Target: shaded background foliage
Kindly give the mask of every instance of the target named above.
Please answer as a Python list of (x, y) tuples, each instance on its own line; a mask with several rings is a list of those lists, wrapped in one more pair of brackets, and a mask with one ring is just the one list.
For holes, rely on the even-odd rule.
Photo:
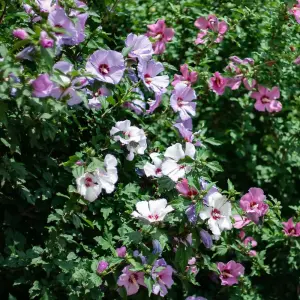
[[(148, 25), (162, 18), (175, 30), (175, 38), (167, 47), (167, 51), (157, 59), (163, 61), (169, 74), (176, 74), (181, 64), (187, 63), (199, 73), (200, 80), (195, 88), (198, 96), (197, 107), (197, 117), (192, 120), (196, 130), (206, 130), (205, 136), (212, 137), (222, 142), (221, 147), (209, 147), (212, 157), (220, 163), (225, 171), (214, 176), (220, 187), (226, 189), (228, 177), (234, 184), (237, 191), (244, 193), (252, 186), (258, 186), (281, 202), (283, 218), (288, 218), (295, 212), (289, 207), (293, 205), (299, 216), (300, 168), (299, 150), (300, 146), (300, 70), (292, 61), (300, 54), (300, 27), (287, 12), (292, 3), (287, 1), (184, 1), (117, 1), (87, 1), (91, 13), (86, 26), (86, 39), (79, 47), (65, 47), (60, 56), (61, 60), (67, 57), (77, 68), (84, 68), (86, 57), (101, 47), (121, 51), (128, 33), (145, 33)], [(12, 58), (1, 73), (12, 72), (17, 76), (24, 74), (19, 84), (3, 75), (0, 90), (1, 153), (0, 166), (1, 189), (0, 193), (2, 230), (0, 236), (1, 298), (22, 299), (38, 297), (42, 299), (68, 297), (75, 299), (100, 299), (101, 292), (98, 286), (101, 282), (90, 266), (91, 262), (106, 254), (109, 248), (105, 241), (118, 246), (126, 230), (124, 211), (129, 210), (137, 199), (157, 192), (145, 178), (141, 179), (136, 173), (134, 164), (122, 158), (119, 170), (120, 181), (115, 194), (106, 196), (89, 207), (77, 204), (77, 197), (67, 193), (67, 187), (74, 183), (70, 168), (61, 166), (77, 153), (77, 158), (86, 157), (93, 151), (98, 155), (110, 146), (108, 132), (115, 121), (130, 118), (142, 123), (147, 130), (150, 146), (161, 150), (177, 140), (178, 136), (172, 126), (174, 115), (168, 107), (168, 96), (164, 98), (163, 107), (154, 115), (148, 116), (141, 120), (129, 111), (117, 108), (109, 118), (102, 119), (99, 114), (80, 108), (67, 108), (64, 104), (53, 101), (42, 101), (32, 98), (28, 80), (52, 68), (44, 56), (36, 56), (36, 62), (23, 62), (24, 72), (20, 68), (21, 64)], [(265, 263), (270, 267), (272, 276), (263, 272), (253, 277), (252, 284), (245, 282), (240, 294), (231, 294), (226, 287), (217, 289), (206, 275), (198, 275), (202, 292), (216, 299), (297, 299), (299, 286), (299, 243), (293, 249), (287, 241), (273, 242), (271, 232), (266, 227), (261, 247), (270, 245)], [(222, 72), (232, 55), (253, 58), (257, 67), (255, 77), (261, 84), (271, 87), (276, 85), (280, 87), (283, 110), (277, 115), (257, 113), (253, 108), (253, 101), (246, 90), (228, 91), (222, 96), (218, 97), (208, 89), (207, 80), (216, 71)], [(14, 41), (11, 33), (14, 27), (28, 27), (28, 15), (21, 9), (19, 0), (2, 3), (0, 46), (1, 57), (5, 57), (17, 52), (12, 47)], [(200, 47), (193, 44), (197, 31), (193, 24), (196, 17), (214, 13), (229, 24), (229, 30), (223, 42), (209, 47)], [(181, 288), (169, 292), (168, 299), (183, 299)], [(118, 294), (103, 286), (107, 298), (118, 299)], [(13, 96), (10, 89), (14, 84), (17, 88), (17, 95)], [(231, 249), (227, 255), (229, 260), (233, 255)], [(111, 277), (111, 286), (116, 285)], [(95, 237), (101, 246), (95, 244)], [(123, 95), (122, 89), (117, 96)]]

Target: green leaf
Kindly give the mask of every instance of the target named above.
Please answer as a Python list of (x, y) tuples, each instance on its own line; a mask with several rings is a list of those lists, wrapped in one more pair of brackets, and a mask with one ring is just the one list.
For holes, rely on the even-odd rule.
[(180, 244), (176, 252), (175, 256), (175, 260), (182, 272), (183, 272), (188, 264), (188, 260), (193, 256), (193, 251), (191, 247), (186, 247), (185, 245), (181, 244)]
[(50, 214), (47, 219), (47, 223), (49, 223), (55, 221), (57, 222), (60, 221), (61, 217), (60, 217), (56, 214)]
[(7, 125), (7, 118), (6, 113), (8, 110), (8, 106), (6, 102), (2, 101), (0, 103), (0, 122), (4, 124), (6, 127)]
[(175, 183), (170, 178), (165, 176), (165, 177), (158, 178), (159, 191), (162, 192), (170, 191), (171, 190), (175, 188)]
[(208, 138), (204, 140), (206, 141), (205, 142), (210, 144), (213, 145), (218, 146), (222, 144), (223, 143), (219, 141), (214, 139), (215, 138)]
[(113, 105), (117, 104), (116, 103), (115, 99), (111, 96), (110, 96), (106, 98), (106, 100), (109, 104)]
[(102, 281), (101, 277), (94, 273), (92, 274), (91, 274), (90, 278), (91, 282), (96, 286), (94, 287), (99, 287), (102, 282)]
[(67, 257), (67, 260), (75, 260), (77, 257), (75, 253), (74, 252), (70, 252)]
[(85, 221), (90, 227), (94, 229), (95, 226), (94, 226), (93, 222), (87, 219), (88, 218), (81, 217), (83, 221)]
[(41, 56), (42, 58), (45, 62), (48, 69), (51, 70), (54, 64), (54, 58), (55, 56), (53, 50), (50, 48), (45, 48), (41, 47), (40, 50), (41, 48)]
[(228, 189), (228, 191), (233, 191), (234, 189), (234, 187), (231, 181), (230, 180), (229, 178), (227, 181)]
[(80, 157), (79, 157), (76, 155), (72, 156), (70, 156), (68, 161), (63, 163), (62, 165), (66, 167), (68, 167), (73, 166), (79, 159), (80, 161)]
[(80, 228), (81, 227), (82, 227), (81, 221), (79, 217), (75, 214), (73, 214), (72, 217), (72, 221), (76, 229)]
[(11, 146), (4, 138), (0, 138), (1, 142), (7, 147), (10, 148)]
[(132, 231), (134, 232), (130, 232), (126, 234), (133, 243), (138, 244), (142, 241), (142, 234), (138, 231)]
[(228, 247), (224, 245), (220, 245), (218, 246), (214, 246), (213, 250), (216, 252), (213, 256), (214, 257), (218, 255), (220, 256), (224, 256), (227, 252), (228, 251)]
[(103, 167), (104, 163), (98, 159), (93, 157), (92, 160), (92, 161), (88, 166), (86, 170), (88, 172), (94, 172), (96, 169), (101, 168)]
[(76, 166), (72, 171), (73, 176), (76, 178), (77, 178), (81, 177), (84, 173), (84, 168), (81, 166)]
[(123, 57), (127, 57), (129, 53), (132, 49), (132, 47), (125, 47), (124, 49), (123, 47), (122, 53)]
[(154, 282), (152, 278), (148, 276), (145, 276), (144, 278), (144, 282), (148, 290), (148, 297), (150, 297), (151, 296)]
[(108, 217), (113, 211), (114, 210), (110, 207), (106, 208), (101, 208), (101, 211), (103, 215), (103, 218), (106, 220)]
[(21, 40), (16, 42), (13, 47), (12, 50), (13, 51), (15, 51), (21, 48), (22, 47), (24, 47), (30, 43), (32, 42), (28, 39), (24, 39), (26, 40)]
[(132, 271), (140, 271), (144, 270), (144, 265), (136, 261), (132, 258), (128, 258), (128, 262), (133, 266), (129, 269)]
[(178, 68), (177, 68), (174, 66), (166, 62), (164, 62), (162, 63), (165, 68), (171, 70), (178, 72)]
[(103, 250), (107, 250), (108, 249), (113, 248), (109, 242), (102, 237), (100, 236), (96, 237), (93, 239), (101, 246)]
[(47, 113), (43, 113), (40, 117), (40, 119), (46, 119), (46, 120), (51, 118), (53, 116), (51, 114)]
[(209, 161), (206, 165), (207, 167), (216, 172), (222, 172), (223, 170), (223, 169), (219, 163), (220, 162), (214, 161), (210, 162)]

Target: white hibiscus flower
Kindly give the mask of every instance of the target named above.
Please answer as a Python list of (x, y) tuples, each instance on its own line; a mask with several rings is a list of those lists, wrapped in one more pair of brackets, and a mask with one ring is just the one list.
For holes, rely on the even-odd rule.
[(117, 164), (117, 160), (113, 155), (107, 154), (104, 160), (104, 164), (103, 168), (99, 168), (93, 173), (86, 173), (76, 179), (78, 193), (84, 197), (87, 200), (91, 202), (95, 201), (99, 196), (103, 189), (108, 193), (112, 193), (115, 188), (115, 184), (118, 180), (117, 167), (116, 169)]
[(152, 176), (155, 177), (161, 177), (163, 176), (162, 171), (162, 161), (159, 157), (160, 155), (161, 154), (153, 152), (155, 153), (151, 153), (150, 156), (153, 162), (153, 164), (152, 164), (148, 162), (145, 164), (144, 169), (145, 175), (148, 177)]
[(195, 147), (192, 143), (187, 142), (186, 145), (185, 151), (183, 151), (182, 145), (178, 143), (168, 148), (167, 149), (164, 155), (166, 159), (163, 163), (162, 166), (162, 173), (167, 176), (175, 182), (177, 182), (179, 179), (184, 177), (186, 173), (190, 172), (191, 168), (190, 166), (186, 166), (185, 164), (179, 163), (178, 162), (188, 156), (189, 157), (193, 159), (194, 159), (195, 153), (196, 152)]
[(208, 224), (210, 229), (215, 236), (219, 236), (223, 230), (230, 230), (232, 227), (231, 218), (230, 220), (231, 212), (231, 203), (227, 199), (227, 198), (218, 192), (216, 192), (208, 196), (207, 202), (208, 206), (205, 206), (203, 210), (199, 214), (201, 219), (204, 220), (208, 219)]
[(167, 200), (165, 199), (156, 199), (158, 200), (142, 201), (136, 203), (136, 210), (138, 211), (134, 211), (131, 215), (135, 218), (137, 218), (147, 223), (150, 223), (162, 221), (168, 213), (174, 210), (172, 206), (171, 205), (167, 205)]
[(124, 121), (117, 122), (115, 126), (110, 130), (110, 135), (114, 137), (112, 138), (116, 141), (120, 141), (122, 145), (126, 145), (126, 147), (129, 152), (126, 159), (130, 161), (134, 159), (134, 155), (137, 154), (143, 154), (147, 147), (145, 132), (141, 129), (135, 126), (131, 126), (130, 120), (126, 120)]

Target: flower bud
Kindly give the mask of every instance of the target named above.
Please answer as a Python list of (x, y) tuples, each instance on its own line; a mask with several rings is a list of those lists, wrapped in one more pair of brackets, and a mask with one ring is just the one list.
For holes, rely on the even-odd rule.
[(40, 43), (43, 48), (52, 48), (54, 44), (54, 43), (53, 39), (49, 38), (46, 32), (44, 31), (42, 31), (40, 35)]
[(126, 248), (125, 246), (120, 247), (122, 248), (117, 248), (116, 250), (118, 257), (122, 257), (121, 258), (125, 257), (126, 253), (127, 253)]
[(213, 246), (213, 243), (211, 235), (206, 231), (202, 229), (200, 232), (201, 239), (205, 247), (209, 249)]
[(17, 30), (13, 30), (13, 33), (14, 37), (18, 38), (22, 40), (27, 39), (29, 36), (27, 32), (23, 29), (15, 29)]
[(97, 273), (99, 273), (99, 274), (103, 272), (107, 269), (109, 264), (105, 261), (100, 261), (97, 268)]

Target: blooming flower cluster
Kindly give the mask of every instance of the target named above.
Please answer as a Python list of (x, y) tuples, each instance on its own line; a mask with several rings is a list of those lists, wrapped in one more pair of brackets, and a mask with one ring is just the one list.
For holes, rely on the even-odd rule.
[(149, 30), (146, 34), (146, 36), (150, 37), (153, 41), (153, 49), (155, 54), (161, 54), (165, 52), (166, 48), (166, 43), (170, 42), (173, 38), (175, 33), (173, 28), (167, 28), (165, 22), (165, 20), (159, 20), (154, 24), (147, 25), (147, 26)]
[(172, 267), (168, 265), (164, 259), (158, 259), (155, 263), (152, 269), (152, 277), (156, 282), (153, 286), (153, 293), (156, 295), (160, 294), (159, 295), (163, 297), (168, 293), (167, 289), (170, 289), (174, 282), (172, 278), (172, 275), (174, 271)]
[(242, 209), (246, 214), (248, 219), (252, 220), (253, 222), (257, 224), (258, 223), (260, 218), (264, 216), (267, 212), (269, 208), (268, 204), (264, 202), (266, 198), (262, 189), (258, 188), (250, 188), (248, 193), (247, 193), (241, 197), (240, 202), (240, 206)]
[(267, 111), (271, 113), (278, 112), (282, 110), (282, 104), (276, 99), (280, 99), (280, 91), (278, 87), (274, 87), (270, 90), (264, 86), (258, 85), (255, 79), (249, 79), (247, 74), (249, 68), (254, 64), (254, 60), (250, 58), (241, 59), (236, 56), (229, 57), (231, 61), (225, 69), (232, 77), (223, 77), (219, 72), (215, 72), (213, 77), (209, 78), (209, 88), (213, 91), (218, 95), (223, 95), (227, 86), (233, 90), (237, 90), (240, 86), (242, 82), (246, 89), (253, 92), (249, 96), (257, 101), (254, 106), (256, 110), (261, 111)]
[(196, 20), (194, 24), (200, 31), (198, 34), (196, 41), (195, 39), (195, 44), (205, 44), (210, 40), (210, 36), (208, 34), (210, 31), (216, 34), (216, 39), (214, 35), (213, 34), (214, 43), (219, 43), (223, 40), (224, 36), (228, 29), (228, 24), (224, 21), (220, 22), (216, 16), (214, 15), (210, 15), (206, 18), (202, 17), (200, 17)]
[(256, 256), (257, 254), (258, 253), (254, 250), (250, 250), (253, 248), (257, 246), (257, 242), (254, 238), (250, 236), (251, 237), (246, 237), (246, 233), (244, 231), (240, 231), (239, 236), (246, 248), (249, 249), (248, 254), (250, 256)]
[(188, 157), (193, 160), (196, 152), (194, 145), (190, 143), (185, 143), (185, 149), (184, 151), (181, 144), (178, 143), (174, 145), (167, 148), (164, 154), (164, 160), (160, 159), (158, 153), (152, 153), (150, 156), (154, 163), (155, 164), (146, 163), (144, 169), (146, 176), (160, 177), (163, 175), (167, 176), (175, 182), (177, 182), (180, 178), (184, 178), (185, 174), (190, 173), (191, 167), (184, 162), (184, 158)]
[(115, 190), (115, 185), (118, 179), (117, 168), (116, 169), (117, 164), (117, 160), (113, 155), (107, 154), (105, 157), (103, 166), (102, 168), (98, 168), (95, 172), (91, 173), (86, 173), (76, 179), (78, 193), (84, 197), (87, 200), (91, 202), (95, 201), (99, 196), (103, 189), (107, 193), (111, 193)]
[(130, 161), (134, 159), (135, 154), (143, 154), (147, 147), (146, 137), (144, 131), (135, 126), (131, 126), (131, 122), (128, 120), (124, 120), (126, 121), (120, 121), (116, 123), (114, 127), (111, 128), (110, 134), (113, 138), (115, 141), (119, 141), (122, 145), (126, 145), (126, 147), (129, 152), (126, 159)]
[(41, 74), (31, 83), (33, 88), (33, 96), (40, 98), (51, 96), (57, 99), (66, 99), (69, 106), (78, 104), (82, 102), (82, 98), (80, 96), (77, 91), (78, 90), (87, 85), (88, 81), (85, 77), (80, 77), (72, 78), (71, 73), (73, 69), (73, 65), (69, 63), (64, 61), (60, 61), (53, 66), (53, 70), (59, 72), (58, 77), (61, 85), (59, 85), (51, 80), (48, 74)]
[[(111, 249), (114, 257), (109, 263), (102, 258), (95, 269), (98, 275), (104, 276), (118, 268), (121, 273), (116, 281), (120, 290), (126, 291), (128, 296), (136, 294), (141, 289), (148, 288), (148, 293), (164, 297), (174, 284), (173, 275), (182, 268), (184, 276), (196, 277), (199, 271), (200, 260), (195, 248), (200, 245), (206, 252), (213, 248), (213, 243), (219, 243), (223, 231), (260, 225), (269, 209), (264, 191), (254, 187), (241, 197), (238, 210), (241, 215), (232, 215), (232, 203), (235, 195), (220, 189), (199, 177), (206, 177), (205, 169), (208, 164), (201, 164), (199, 157), (202, 149), (195, 147), (204, 146), (198, 138), (199, 132), (193, 132), (192, 117), (196, 116), (197, 84), (199, 74), (186, 64), (180, 66), (181, 75), (176, 73), (171, 84), (173, 90), (169, 91), (170, 78), (165, 73), (165, 65), (152, 57), (164, 53), (168, 43), (172, 41), (175, 33), (173, 28), (168, 28), (165, 21), (160, 19), (154, 24), (150, 24), (145, 35), (128, 34), (122, 53), (114, 50), (100, 49), (88, 54), (84, 70), (76, 70), (69, 61), (57, 59), (51, 72), (39, 74), (34, 80), (29, 81), (32, 89), (32, 96), (38, 98), (50, 97), (60, 101), (65, 101), (70, 106), (81, 105), (94, 110), (88, 112), (102, 119), (105, 115), (117, 106), (122, 109), (126, 108), (126, 114), (135, 114), (146, 119), (158, 108), (162, 101), (169, 97), (169, 105), (177, 115), (177, 121), (173, 125), (186, 143), (158, 144), (149, 155), (152, 162), (145, 162), (137, 155), (144, 155), (149, 145), (144, 129), (132, 125), (130, 120), (117, 121), (112, 128), (110, 123), (110, 146), (119, 153), (126, 152), (126, 159), (134, 164), (134, 159), (140, 160), (135, 167), (138, 177), (143, 179), (142, 190), (149, 184), (155, 197), (168, 197), (144, 202), (151, 193), (139, 198), (135, 196), (124, 202), (125, 213), (131, 216), (131, 220), (118, 230), (126, 232), (126, 239), (118, 238), (105, 241), (104, 250)], [(13, 30), (13, 36), (30, 44), (16, 56), (22, 59), (32, 59), (37, 50), (37, 44), (56, 54), (63, 54), (62, 45), (74, 46), (83, 42), (85, 38), (84, 28), (88, 16), (86, 4), (76, 0), (73, 8), (68, 10), (62, 7), (58, 1), (37, 1), (35, 6), (24, 5), (26, 12), (33, 18), (33, 22), (48, 22), (37, 35), (38, 42), (30, 35), (31, 31), (20, 28)], [(224, 76), (219, 72), (215, 72), (208, 82), (209, 89), (218, 95), (224, 95), (226, 88), (237, 90), (243, 85), (247, 91), (251, 92), (250, 97), (256, 100), (254, 106), (257, 111), (281, 112), (280, 91), (276, 85), (271, 90), (259, 84), (253, 78), (254, 62), (252, 58), (240, 58), (232, 55)], [(91, 170), (79, 156), (73, 166), (82, 172), (76, 179), (77, 193), (90, 203), (94, 201), (105, 191), (108, 195), (114, 192), (118, 179), (117, 160), (114, 155), (108, 153), (98, 167)], [(222, 42), (229, 26), (225, 21), (221, 21), (214, 15), (210, 15), (206, 18), (200, 17), (193, 23), (200, 31), (194, 44), (217, 44)], [(241, 264), (232, 260), (226, 263), (218, 262), (217, 267), (221, 284), (231, 286), (238, 283), (239, 278), (244, 275), (245, 269)], [(246, 236), (246, 231), (240, 230), (239, 235), (241, 252), (252, 257), (259, 256), (253, 248), (259, 243), (251, 236)], [(284, 233), (288, 237), (300, 237), (300, 221), (296, 225), (291, 218), (282, 224)], [(171, 201), (169, 195), (161, 195), (158, 186), (165, 178), (174, 190), (178, 198)], [(173, 249), (176, 258), (175, 269), (162, 257), (166, 248)], [(171, 232), (179, 223), (182, 219), (180, 232), (173, 236), (162, 233), (165, 228)], [(132, 252), (128, 236), (135, 236), (142, 246), (137, 243), (136, 250)], [(300, 24), (299, 2), (291, 11)], [(109, 105), (111, 99), (116, 102), (102, 115), (98, 111)], [(183, 268), (179, 258), (182, 252), (187, 253)], [(186, 300), (198, 299), (206, 300), (199, 296), (188, 296)], [(123, 84), (127, 87), (118, 94), (117, 89)], [(98, 148), (104, 151), (110, 149), (106, 144)], [(143, 232), (150, 239), (144, 245)], [(139, 230), (132, 229), (130, 223), (134, 226), (142, 226)], [(190, 178), (191, 173), (197, 181), (195, 185)], [(80, 107), (73, 107), (68, 109), (73, 112)], [(144, 173), (139, 169), (142, 161)], [(110, 211), (103, 207), (104, 215)], [(172, 247), (166, 246), (171, 239)], [(298, 57), (294, 64), (300, 64)], [(128, 192), (120, 193), (119, 198)], [(83, 96), (87, 95), (87, 102)], [(119, 186), (124, 187), (122, 181)]]
[(186, 272), (189, 272), (195, 276), (196, 276), (199, 270), (198, 269), (196, 265), (196, 259), (197, 258), (193, 257), (192, 258), (188, 260), (188, 264), (186, 268)]
[[(85, 24), (88, 17), (88, 13), (82, 11), (88, 9), (85, 3), (78, 0), (74, 1), (75, 7), (68, 14), (60, 4), (51, 0), (45, 0), (41, 1), (34, 1), (39, 11), (34, 11), (31, 5), (25, 4), (23, 6), (27, 14), (33, 17), (32, 22), (41, 22), (46, 15), (49, 29), (49, 33), (43, 30), (40, 33), (40, 45), (44, 48), (53, 48), (55, 43), (57, 48), (60, 52), (61, 47), (64, 45), (72, 46), (77, 45), (84, 41), (85, 37)], [(19, 58), (32, 60), (32, 57), (27, 55), (29, 51), (36, 51), (33, 45), (27, 47), (20, 53)], [(13, 32), (15, 37), (22, 39), (29, 39), (30, 37), (24, 29), (18, 29)], [(48, 36), (50, 35), (55, 37), (55, 41)]]

